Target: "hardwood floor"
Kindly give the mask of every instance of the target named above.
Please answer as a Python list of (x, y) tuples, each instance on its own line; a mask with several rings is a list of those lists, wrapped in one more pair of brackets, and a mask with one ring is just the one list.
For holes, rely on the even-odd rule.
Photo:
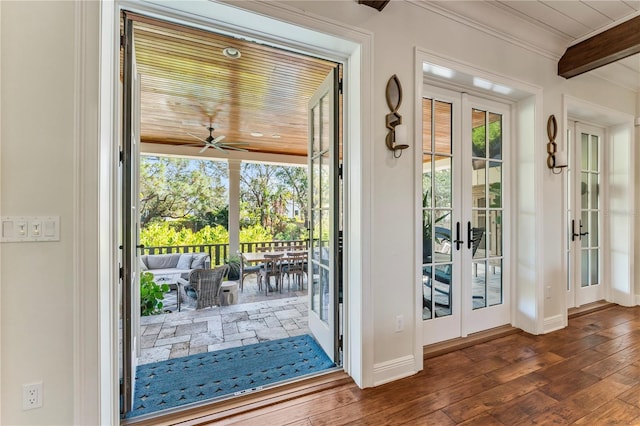
[(568, 328), (545, 335), (535, 336), (520, 332), (425, 360), (425, 369), (414, 376), (374, 388), (360, 390), (353, 382), (215, 421), (192, 421), (187, 424), (266, 425), (438, 425), (468, 424), (473, 425), (579, 424), (592, 425), (612, 424), (625, 425), (640, 424), (640, 307), (630, 308), (616, 306), (570, 319)]

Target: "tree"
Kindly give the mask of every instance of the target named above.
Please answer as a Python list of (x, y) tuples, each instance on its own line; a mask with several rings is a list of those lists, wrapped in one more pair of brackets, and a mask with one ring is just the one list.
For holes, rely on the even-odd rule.
[(209, 161), (198, 161), (172, 157), (160, 157), (142, 156), (140, 163), (140, 219), (142, 228), (154, 220), (180, 219), (197, 220), (204, 223), (208, 214), (216, 214), (227, 205), (227, 185), (222, 182), (226, 167), (224, 163)]

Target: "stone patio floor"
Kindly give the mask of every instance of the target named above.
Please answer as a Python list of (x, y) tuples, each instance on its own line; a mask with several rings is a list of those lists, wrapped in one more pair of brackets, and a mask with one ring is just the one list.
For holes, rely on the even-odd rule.
[(308, 324), (308, 301), (306, 287), (302, 290), (288, 290), (286, 281), (282, 292), (270, 292), (268, 296), (258, 291), (255, 279), (250, 276), (245, 280), (243, 292), (238, 292), (239, 303), (235, 305), (207, 308), (195, 311), (193, 304), (182, 303), (180, 312), (177, 311), (175, 291), (168, 293), (164, 299), (165, 310), (170, 312), (151, 316), (141, 317), (141, 354), (137, 361), (139, 365), (206, 352), (214, 351), (309, 333)]

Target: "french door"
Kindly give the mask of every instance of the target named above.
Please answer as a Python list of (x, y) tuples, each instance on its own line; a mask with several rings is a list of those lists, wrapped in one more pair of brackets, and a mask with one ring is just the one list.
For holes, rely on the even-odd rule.
[(509, 106), (446, 90), (426, 87), (422, 102), (423, 111), (422, 154), (422, 223), (423, 245), (422, 261), (423, 315), (423, 343), (428, 344), (463, 336), (510, 322), (509, 287), (505, 267), (508, 261), (504, 247), (507, 237), (508, 210), (504, 202), (508, 193), (505, 177), (508, 171)]
[(602, 265), (601, 237), (602, 211), (601, 188), (602, 170), (602, 142), (604, 138), (604, 131), (599, 128), (577, 123), (570, 122), (569, 141), (569, 164), (567, 170), (568, 194), (567, 212), (568, 244), (567, 248), (568, 272), (568, 307), (576, 307), (603, 299), (604, 295), (601, 277)]
[(338, 168), (338, 153), (336, 147), (339, 138), (338, 131), (338, 69), (336, 68), (326, 78), (309, 101), (309, 144), (308, 153), (309, 196), (310, 240), (308, 274), (309, 279), (308, 302), (309, 314), (308, 318), (310, 331), (329, 357), (334, 361), (340, 360), (338, 320), (339, 292), (336, 284), (340, 282), (340, 270), (337, 266), (341, 257), (340, 246), (337, 239), (340, 223), (340, 198)]

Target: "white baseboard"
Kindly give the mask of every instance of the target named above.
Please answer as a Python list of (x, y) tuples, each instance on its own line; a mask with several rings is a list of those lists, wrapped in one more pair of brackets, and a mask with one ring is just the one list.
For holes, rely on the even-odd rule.
[(636, 294), (635, 297), (635, 304), (636, 306), (640, 305), (640, 294)]
[(374, 364), (374, 368), (373, 377), (374, 381), (373, 386), (376, 386), (416, 374), (418, 372), (415, 368), (415, 357), (412, 355), (408, 355), (403, 357), (388, 361), (376, 364)]
[(544, 319), (543, 330), (544, 334), (564, 328), (567, 326), (567, 315), (557, 315)]

